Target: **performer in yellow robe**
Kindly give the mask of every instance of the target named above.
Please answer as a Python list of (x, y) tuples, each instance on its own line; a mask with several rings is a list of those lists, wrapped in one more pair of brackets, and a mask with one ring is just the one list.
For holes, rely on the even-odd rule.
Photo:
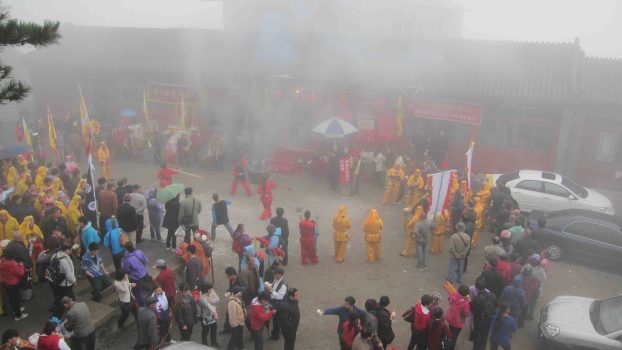
[(432, 236), (432, 240), (430, 248), (430, 253), (436, 255), (441, 254), (443, 249), (444, 237), (447, 231), (447, 225), (450, 221), (449, 213), (446, 209), (441, 212), (436, 214), (434, 220), (434, 227)]
[(382, 204), (388, 204), (392, 205), (396, 204), (398, 199), (401, 182), (404, 177), (404, 172), (402, 169), (401, 163), (396, 163), (392, 168), (388, 170), (387, 175), (387, 185)]
[(112, 177), (110, 152), (107, 144), (105, 141), (101, 141), (98, 150), (97, 154), (100, 165), (101, 166), (102, 176), (110, 180)]
[(424, 180), (421, 174), (421, 169), (415, 169), (412, 175), (408, 179), (407, 186), (407, 190), (406, 207), (414, 207), (423, 198), (423, 194), (425, 186)]
[(365, 235), (366, 246), (367, 254), (367, 258), (368, 262), (373, 262), (382, 259), (381, 244), (382, 232), (383, 226), (383, 222), (381, 218), (380, 218), (376, 209), (371, 209), (367, 217), (364, 222), (363, 228)]
[(343, 262), (345, 257), (346, 248), (349, 240), (349, 236), (348, 231), (351, 227), (351, 222), (347, 215), (346, 211), (346, 207), (342, 205), (339, 207), (338, 212), (333, 219), (333, 223), (334, 235), (333, 237), (334, 241), (335, 261), (339, 263)]
[(407, 237), (406, 244), (403, 250), (400, 255), (405, 257), (409, 256), (411, 251), (414, 246), (415, 240), (414, 242), (415, 231), (414, 233), (415, 226), (422, 216), (423, 212), (423, 207), (418, 205), (415, 209), (414, 214), (407, 225)]
[(18, 176), (18, 172), (16, 167), (14, 165), (10, 165), (10, 166), (7, 171), (6, 178), (6, 184), (9, 188), (15, 186)]
[(43, 166), (41, 166), (37, 168), (37, 172), (35, 178), (35, 183), (37, 187), (40, 191), (45, 189), (44, 188), (44, 180), (47, 176), (47, 169)]
[(80, 207), (80, 203), (81, 197), (79, 196), (74, 196), (71, 200), (68, 208), (66, 211), (66, 215), (67, 225), (70, 232), (73, 233), (77, 232), (78, 222), (78, 218), (83, 215)]
[(476, 217), (475, 228), (471, 243), (472, 247), (473, 248), (477, 247), (478, 236), (484, 226), (485, 218), (484, 219), (485, 210), (487, 206), (490, 195), (490, 191), (487, 184), (484, 184), (480, 190), (475, 197), (475, 201), (474, 210)]
[(23, 241), (26, 246), (28, 246), (28, 240), (31, 235), (34, 234), (43, 240), (44, 236), (39, 226), (34, 223), (34, 217), (31, 215), (24, 217), (23, 222), (19, 225), (19, 230), (22, 234)]

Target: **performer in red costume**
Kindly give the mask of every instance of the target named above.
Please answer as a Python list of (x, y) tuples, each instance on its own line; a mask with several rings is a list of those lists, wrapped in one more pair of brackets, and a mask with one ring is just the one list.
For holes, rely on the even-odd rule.
[(243, 154), (242, 154), (239, 159), (236, 163), (232, 171), (233, 179), (231, 187), (231, 195), (235, 195), (237, 191), (237, 187), (240, 182), (245, 190), (248, 196), (252, 196), (252, 191), (249, 185), (248, 180), (248, 162)]
[(173, 176), (178, 174), (179, 172), (175, 169), (167, 167), (169, 166), (165, 163), (161, 165), (161, 168), (157, 174), (157, 176), (160, 182), (160, 187), (163, 188), (167, 186), (172, 184), (173, 180)]
[(272, 194), (272, 190), (276, 187), (276, 183), (268, 177), (270, 175), (266, 175), (266, 177), (262, 183), (258, 186), (257, 193), (259, 194), (261, 203), (262, 203), (264, 209), (260, 217), (260, 220), (266, 220), (272, 217), (271, 206), (273, 198)]
[(300, 240), (302, 264), (305, 265), (309, 262), (309, 258), (312, 264), (316, 264), (318, 260), (315, 250), (314, 242), (315, 238), (315, 231), (316, 227), (314, 221), (310, 219), (311, 215), (310, 211), (306, 210), (304, 214), (304, 219), (300, 218), (299, 227), (301, 236)]

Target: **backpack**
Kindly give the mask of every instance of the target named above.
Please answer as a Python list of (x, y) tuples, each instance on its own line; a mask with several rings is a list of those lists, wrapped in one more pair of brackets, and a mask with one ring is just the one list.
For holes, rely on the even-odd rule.
[(496, 298), (494, 294), (490, 292), (483, 292), (482, 295), (484, 298), (483, 316), (485, 320), (490, 320), (494, 317), (495, 317), (497, 309), (496, 306)]
[(66, 274), (62, 270), (60, 264), (60, 260), (67, 257), (57, 257), (57, 252), (50, 260), (45, 271), (45, 278), (51, 282), (58, 285), (62, 283), (66, 278)]

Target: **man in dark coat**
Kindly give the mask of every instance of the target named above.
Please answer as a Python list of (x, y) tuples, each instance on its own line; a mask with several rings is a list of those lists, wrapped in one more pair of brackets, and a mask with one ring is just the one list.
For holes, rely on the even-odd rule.
[(276, 214), (277, 216), (270, 219), (270, 224), (274, 225), (276, 229), (277, 228), (281, 228), (280, 244), (285, 254), (283, 258), (283, 265), (287, 265), (288, 259), (288, 244), (289, 230), (288, 223), (287, 219), (283, 217), (284, 213), (284, 209), (279, 206), (276, 210)]
[(281, 306), (278, 314), (281, 331), (284, 339), (284, 350), (292, 350), (295, 348), (296, 334), (298, 328), (300, 317), (300, 313), (298, 304), (299, 296), (299, 291), (295, 288), (289, 288)]
[(483, 281), (484, 287), (494, 294), (498, 299), (503, 291), (505, 284), (503, 277), (497, 269), (498, 259), (489, 259), (485, 265), (484, 270), (480, 275), (480, 279)]
[(471, 302), (470, 306), (473, 317), (473, 328), (471, 332), (470, 339), (473, 343), (473, 350), (485, 350), (486, 348), (492, 318), (495, 316), (496, 310), (496, 299), (495, 295), (486, 289), (480, 278), (475, 281), (475, 286), (478, 294)]
[(117, 220), (120, 228), (125, 232), (132, 243), (136, 246), (136, 231), (138, 227), (137, 221), (137, 217), (135, 208), (130, 204), (131, 199), (131, 195), (128, 193), (126, 193), (123, 198), (123, 204), (118, 208), (117, 213)]
[(63, 238), (74, 238), (76, 234), (75, 232), (70, 232), (66, 220), (61, 215), (61, 211), (59, 207), (54, 207), (47, 210), (46, 213), (46, 218), (41, 225), (41, 229), (43, 233), (46, 240), (52, 236), (52, 232), (56, 229), (58, 229), (61, 231)]
[(158, 344), (159, 338), (157, 326), (157, 315), (156, 311), (157, 303), (157, 298), (153, 297), (146, 298), (146, 305), (142, 307), (138, 310), (137, 323), (138, 336), (136, 346), (133, 348), (138, 349), (152, 349), (152, 347)]

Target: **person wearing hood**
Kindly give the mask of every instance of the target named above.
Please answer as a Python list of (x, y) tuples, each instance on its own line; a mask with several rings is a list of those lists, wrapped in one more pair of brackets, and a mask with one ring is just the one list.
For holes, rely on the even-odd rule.
[(156, 198), (157, 192), (156, 188), (151, 188), (147, 193), (147, 208), (149, 223), (150, 236), (152, 240), (162, 241), (161, 229), (163, 222), (164, 206), (158, 202)]
[(281, 251), (279, 247), (280, 237), (281, 233), (281, 229), (274, 226), (275, 225), (269, 224), (266, 228), (268, 234), (265, 239), (267, 242), (266, 248), (266, 252), (268, 255), (268, 263), (270, 266), (279, 255), (279, 251)]
[(141, 283), (141, 281), (148, 277), (148, 273), (147, 269), (148, 259), (142, 251), (134, 247), (133, 243), (128, 241), (125, 245), (126, 253), (123, 259), (123, 269), (128, 275), (131, 283), (136, 283), (136, 287), (132, 291), (139, 305), (140, 306), (144, 306), (145, 301)]
[(79, 219), (83, 214), (80, 208), (80, 204), (81, 198), (80, 196), (73, 196), (69, 204), (66, 214), (66, 218), (67, 224), (69, 231), (73, 233), (77, 232), (77, 230), (79, 223)]
[(47, 176), (47, 169), (43, 166), (39, 166), (37, 169), (35, 179), (35, 184), (39, 190), (43, 190), (44, 188), (44, 180)]
[(91, 222), (89, 222), (87, 217), (81, 215), (78, 220), (79, 224), (80, 236), (80, 241), (82, 245), (82, 252), (87, 252), (89, 248), (90, 243), (94, 243), (99, 244), (100, 242), (100, 238), (96, 230), (92, 227)]
[(339, 207), (338, 212), (333, 219), (332, 225), (334, 230), (334, 235), (333, 237), (334, 243), (335, 261), (338, 263), (342, 263), (345, 258), (346, 249), (349, 239), (349, 235), (348, 231), (351, 227), (351, 222), (346, 212), (346, 207), (342, 205)]
[(312, 264), (317, 264), (318, 260), (316, 253), (314, 244), (315, 238), (316, 222), (313, 220), (311, 220), (311, 213), (308, 209), (304, 214), (304, 219), (301, 219), (299, 223), (301, 252), (302, 264), (306, 265), (310, 260)]
[(114, 216), (105, 221), (106, 234), (105, 234), (103, 243), (106, 248), (110, 248), (111, 253), (116, 271), (120, 271), (122, 267), (122, 260), (125, 253), (125, 249), (121, 240), (121, 233), (119, 230), (118, 224)]
[(425, 190), (425, 181), (422, 175), (421, 169), (415, 169), (412, 175), (408, 178), (407, 185), (407, 189), (408, 193), (406, 199), (406, 207), (414, 207), (423, 197)]
[(44, 237), (42, 232), (39, 226), (35, 224), (34, 217), (31, 215), (24, 217), (23, 222), (19, 225), (19, 230), (22, 234), (24, 240), (24, 244), (28, 245), (28, 238), (34, 234), (34, 235), (38, 236), (42, 241)]
[(383, 220), (380, 218), (376, 209), (371, 209), (367, 217), (364, 222), (363, 229), (365, 235), (365, 239), (367, 247), (367, 258), (368, 262), (373, 262), (382, 259), (381, 246), (381, 242), (383, 226)]
[(11, 239), (12, 232), (19, 230), (19, 224), (16, 219), (11, 216), (7, 210), (2, 209), (0, 212), (0, 241), (8, 239)]
[(231, 336), (227, 348), (229, 350), (233, 350), (235, 349), (240, 350), (244, 348), (243, 343), (243, 330), (247, 316), (246, 309), (242, 300), (242, 296), (244, 292), (244, 288), (240, 286), (234, 286), (228, 296), (226, 293), (227, 301), (227, 306), (228, 324), (231, 329)]
[(522, 279), (520, 275), (514, 278), (511, 285), (505, 287), (503, 291), (499, 300), (501, 304), (504, 302), (508, 304), (510, 308), (510, 315), (517, 321), (527, 303), (525, 291), (521, 287)]
[(252, 335), (255, 350), (263, 350), (263, 330), (266, 325), (276, 314), (277, 310), (271, 307), (269, 303), (270, 295), (266, 292), (262, 292), (252, 300), (249, 311), (250, 317), (250, 328)]
[(396, 161), (395, 165), (390, 169), (388, 170), (386, 178), (387, 183), (382, 204), (396, 205), (398, 199), (401, 183), (404, 177), (404, 172), (401, 164)]
[[(424, 215), (423, 206), (418, 206), (414, 208), (414, 213), (412, 217), (408, 222), (406, 229), (408, 234), (406, 244), (400, 255), (406, 257), (410, 256), (410, 253), (415, 243), (415, 227), (417, 223), (421, 220)], [(405, 208), (404, 212), (408, 213), (408, 208)]]
[(101, 141), (97, 152), (98, 160), (100, 164), (101, 168), (101, 172), (102, 176), (110, 180), (112, 177), (110, 152), (107, 144), (105, 141)]

